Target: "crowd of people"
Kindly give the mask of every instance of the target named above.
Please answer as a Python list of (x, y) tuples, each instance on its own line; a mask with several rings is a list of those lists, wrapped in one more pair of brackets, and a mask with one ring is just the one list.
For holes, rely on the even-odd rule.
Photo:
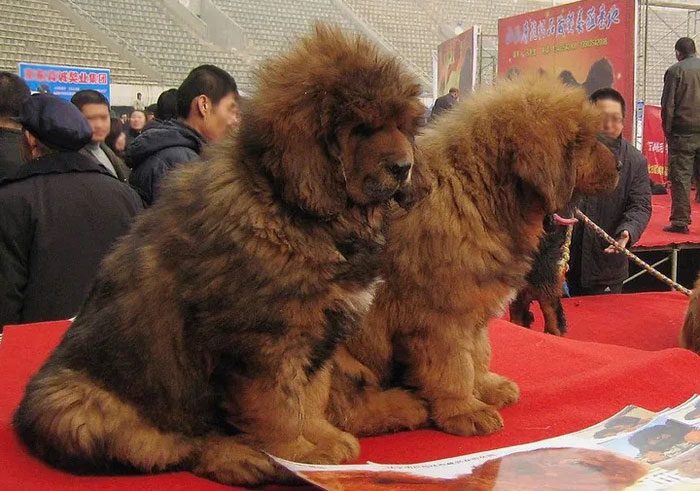
[(49, 94), (32, 94), (24, 81), (12, 73), (0, 72), (0, 325), (74, 317), (87, 295), (102, 259), (118, 238), (127, 231), (135, 216), (156, 201), (162, 179), (175, 168), (199, 159), (206, 144), (216, 142), (239, 124), (240, 98), (234, 77), (213, 65), (202, 65), (191, 71), (179, 88), (163, 91), (154, 107), (145, 108), (139, 93), (136, 106), (125, 120), (111, 115), (109, 101), (98, 91), (82, 90), (74, 94), (70, 102)]
[[(214, 65), (202, 65), (192, 70), (179, 87), (161, 93), (156, 104), (147, 106), (138, 92), (131, 114), (115, 117), (105, 96), (95, 90), (79, 90), (69, 102), (47, 94), (32, 94), (22, 79), (12, 73), (0, 72), (0, 325), (71, 317), (77, 313), (105, 253), (128, 228), (134, 216), (157, 201), (164, 177), (176, 167), (198, 160), (207, 144), (218, 141), (239, 124), (241, 99), (233, 76)], [(677, 63), (666, 72), (662, 102), (663, 127), (670, 149), (670, 176), (673, 205), (668, 232), (687, 233), (690, 222), (689, 193), (692, 179), (700, 183), (700, 62), (693, 39), (681, 38), (676, 44)], [(622, 135), (625, 122), (626, 100), (612, 87), (593, 92), (590, 100), (604, 113), (604, 132), (621, 165), (619, 186), (610, 196), (586, 197), (578, 204), (581, 210), (613, 236), (621, 247), (631, 247), (640, 237), (651, 217), (651, 193), (646, 160)], [(572, 294), (594, 294), (620, 291), (628, 273), (627, 259), (595, 235), (578, 224), (573, 235), (568, 283)], [(459, 89), (453, 88), (434, 103), (430, 120), (449, 110), (460, 99)]]

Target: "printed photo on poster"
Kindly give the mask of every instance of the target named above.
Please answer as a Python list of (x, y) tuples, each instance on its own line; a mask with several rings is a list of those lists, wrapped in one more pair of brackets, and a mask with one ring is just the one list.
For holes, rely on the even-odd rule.
[(438, 61), (438, 97), (447, 94), (450, 88), (456, 88), (465, 95), (474, 90), (476, 84), (477, 60), (477, 41), (479, 26), (474, 27), (440, 44), (437, 51)]
[(691, 450), (695, 449), (700, 443), (700, 429), (662, 415), (646, 426), (638, 430), (628, 437), (617, 438), (600, 445), (603, 447), (649, 464), (654, 464), (682, 455)]
[(511, 78), (521, 73), (544, 72), (556, 76), (564, 83), (584, 89), (588, 95), (601, 88), (611, 87), (619, 91), (628, 103), (624, 136), (630, 141), (634, 125), (635, 40), (636, 2), (632, 0), (583, 1), (554, 7), (499, 20), (498, 48), (498, 71), (500, 76)]

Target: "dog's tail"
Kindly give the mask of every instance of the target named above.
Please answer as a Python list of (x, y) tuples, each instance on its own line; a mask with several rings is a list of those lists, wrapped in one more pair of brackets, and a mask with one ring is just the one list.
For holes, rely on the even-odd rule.
[(175, 467), (192, 458), (196, 449), (195, 443), (183, 435), (162, 432), (143, 419), (135, 409), (95, 383), (82, 373), (66, 368), (52, 370), (46, 367), (28, 384), (23, 400), (14, 416), (13, 424), (16, 432), (32, 453), (54, 466), (79, 474), (147, 471), (159, 471)]

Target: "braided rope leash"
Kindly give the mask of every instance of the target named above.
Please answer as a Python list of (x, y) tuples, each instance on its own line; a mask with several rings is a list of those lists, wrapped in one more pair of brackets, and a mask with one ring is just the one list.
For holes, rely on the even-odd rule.
[(692, 292), (686, 288), (664, 275), (642, 260), (637, 256), (625, 248), (621, 247), (613, 238), (578, 209), (575, 209), (575, 216), (587, 226), (594, 230), (597, 234), (617, 250), (660, 281), (674, 289), (690, 297)]
[(570, 247), (572, 239), (573, 225), (568, 225), (567, 227), (565, 239), (564, 243), (561, 248), (562, 256), (559, 262), (559, 274), (563, 278), (567, 271), (570, 258)]

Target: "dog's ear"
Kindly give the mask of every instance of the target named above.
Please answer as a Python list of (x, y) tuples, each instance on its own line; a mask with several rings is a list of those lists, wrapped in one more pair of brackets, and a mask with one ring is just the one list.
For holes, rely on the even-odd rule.
[(572, 164), (567, 156), (568, 149), (549, 134), (539, 135), (524, 131), (512, 147), (513, 171), (522, 182), (526, 186), (540, 198), (545, 213), (553, 213), (565, 206), (570, 200), (574, 189), (576, 174)]
[(319, 218), (329, 218), (338, 214), (346, 207), (347, 199), (343, 169), (339, 160), (330, 148), (325, 136), (321, 132), (309, 130), (310, 123), (316, 120), (312, 114), (304, 114), (297, 118), (278, 119), (274, 122), (262, 117), (254, 110), (250, 110), (243, 119), (243, 123), (239, 131), (239, 136), (246, 154), (253, 161), (257, 161), (269, 176), (278, 195), (287, 203)]
[(338, 214), (346, 207), (347, 197), (344, 172), (340, 161), (323, 138), (314, 139), (297, 134), (297, 141), (288, 141), (281, 157), (277, 174), (283, 191), (283, 197), (287, 202), (295, 204), (308, 213), (324, 218), (328, 218)]

